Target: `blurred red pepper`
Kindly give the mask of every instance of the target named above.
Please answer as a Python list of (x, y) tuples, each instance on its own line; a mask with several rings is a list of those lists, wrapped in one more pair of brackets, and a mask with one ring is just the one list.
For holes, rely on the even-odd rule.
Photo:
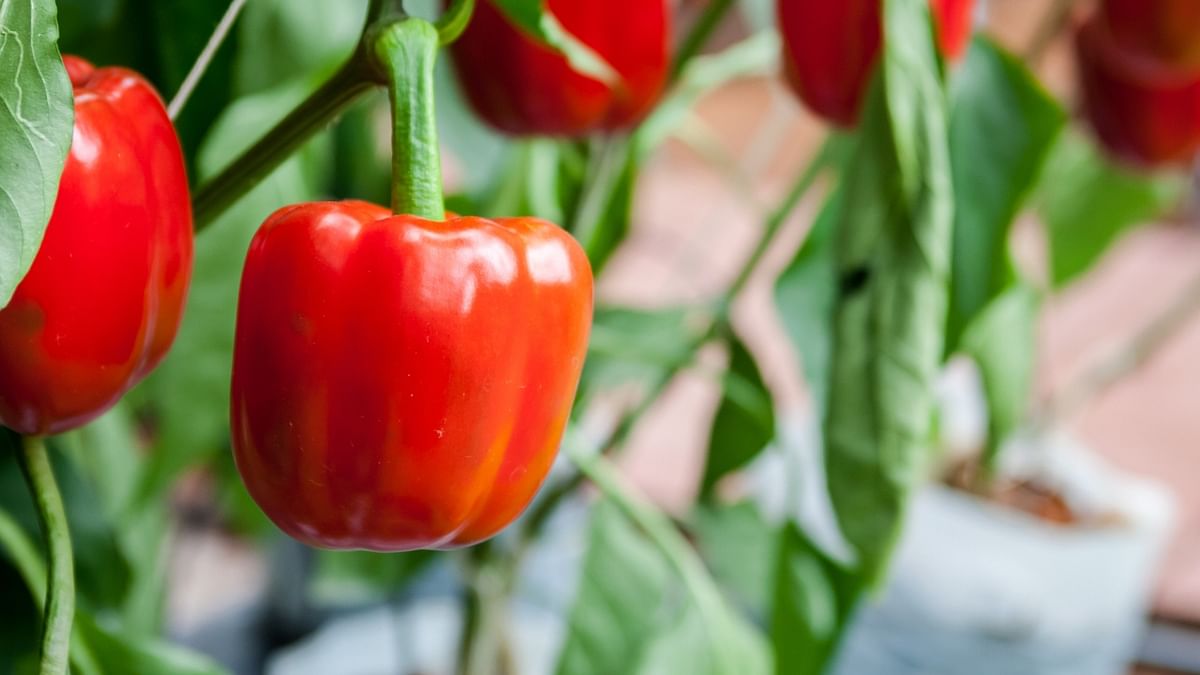
[[(778, 18), (784, 45), (784, 63), (788, 79), (803, 101), (815, 114), (839, 126), (851, 127), (856, 124), (862, 99), (880, 50), (882, 29), (881, 0), (777, 0)], [(956, 59), (964, 52), (970, 35), (974, 0), (930, 0), (941, 51), (947, 58)]]
[(1147, 54), (1126, 49), (1115, 41), (1105, 22), (1096, 15), (1083, 22), (1076, 34), (1076, 48), (1084, 114), (1104, 146), (1117, 157), (1133, 164), (1149, 167), (1188, 162), (1200, 151), (1200, 69), (1176, 66)]
[(459, 77), (469, 101), (479, 116), (498, 130), (515, 135), (543, 135), (576, 137), (599, 131), (617, 131), (633, 127), (654, 107), (665, 85), (669, 71), (671, 18), (667, 0), (547, 0), (547, 7), (565, 30), (597, 54), (621, 77), (611, 85), (575, 71), (564, 56), (521, 32), (488, 0), (479, 0), (467, 30), (451, 48)]
[(1191, 68), (1200, 68), (1200, 0), (1104, 0), (1101, 4), (1101, 15), (1114, 42), (1123, 49), (1140, 52), (1178, 67)]
[(234, 358), (231, 411), (235, 459), (250, 493), (273, 522), (290, 535), (314, 546), (388, 551), (465, 546), (493, 536), (523, 511), (546, 476), (559, 446), (584, 360), (592, 310), (592, 277), (584, 252), (566, 232), (540, 219), (453, 217), (441, 222), (392, 213), (373, 204), (353, 202), (300, 204), (282, 209), (266, 220), (250, 246), (241, 287)]
[(0, 317), (0, 423), (24, 434), (56, 433), (78, 427), (104, 412), (157, 365), (172, 343), (180, 321), (192, 269), (192, 221), (186, 173), (178, 138), (158, 95), (142, 77), (124, 68), (95, 68), (83, 59), (67, 56), (63, 59), (75, 90), (75, 119), (73, 136), (53, 213), (42, 245), (31, 268)]

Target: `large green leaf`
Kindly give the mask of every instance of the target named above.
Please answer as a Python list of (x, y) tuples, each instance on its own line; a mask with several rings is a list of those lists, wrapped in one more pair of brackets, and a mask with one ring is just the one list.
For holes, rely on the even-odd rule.
[(1008, 239), (1011, 226), (1034, 183), (1054, 141), (1066, 121), (1065, 113), (1051, 95), (1045, 91), (1023, 64), (989, 38), (976, 37), (961, 68), (956, 72), (951, 89), (950, 146), (955, 196), (958, 203), (970, 206), (955, 210), (951, 298), (947, 335), (947, 351), (954, 350), (965, 325), (1008, 285)]
[(598, 504), (593, 514), (588, 549), (581, 574), (580, 587), (569, 620), (568, 636), (558, 666), (559, 675), (605, 675), (612, 673), (632, 672), (643, 657), (656, 634), (664, 631), (679, 614), (681, 591), (666, 561), (621, 515), (614, 506), (605, 501)]
[(1064, 286), (1088, 270), (1117, 238), (1127, 230), (1159, 214), (1180, 198), (1186, 188), (1186, 182), (1182, 176), (1171, 174), (1144, 174), (1113, 164), (1085, 137), (1077, 132), (1062, 135), (1052, 151), (1037, 189), (1037, 208), (1045, 223), (1049, 240), (1051, 281), (1056, 288)]
[(780, 529), (775, 568), (775, 589), (771, 620), (771, 632), (775, 656), (776, 672), (780, 675), (819, 675), (825, 671), (861, 595), (862, 577), (828, 557), (793, 523), (788, 522)]
[(59, 54), (55, 3), (51, 0), (0, 0), (0, 173), (0, 307), (6, 305), (37, 254), (54, 206), (60, 178), (71, 140), (74, 115), (72, 88)]
[(767, 671), (766, 652), (757, 642), (758, 635), (727, 607), (710, 579), (682, 578), (657, 547), (650, 543), (618, 509), (605, 500), (596, 507), (578, 595), (570, 617), (568, 637), (557, 668), (559, 675), (626, 673), (650, 674), (684, 672), (696, 675), (761, 675)]
[(946, 100), (933, 41), (927, 3), (922, 0), (887, 0), (885, 4), (885, 47), (863, 118), (858, 147), (846, 170), (844, 202), (837, 243), (838, 294), (836, 304), (829, 398), (824, 428), (827, 482), (837, 520), (865, 576), (876, 577), (882, 572), (898, 534), (910, 489), (919, 479), (930, 441), (934, 401), (932, 387), (941, 363), (950, 259), (953, 198), (947, 142)]
[(842, 191), (836, 189), (829, 197), (796, 255), (777, 279), (774, 290), (775, 303), (787, 333), (801, 358), (804, 375), (813, 401), (819, 410), (825, 410), (829, 381), (833, 334), (833, 316), (838, 284), (834, 258), (836, 229), (842, 218)]
[(775, 435), (775, 419), (773, 399), (762, 377), (761, 372), (752, 355), (739, 338), (733, 336), (729, 344), (730, 357), (728, 370), (724, 379), (723, 396), (712, 425), (705, 469), (701, 485), (701, 493), (710, 497), (719, 480), (729, 473), (746, 465), (759, 455)]

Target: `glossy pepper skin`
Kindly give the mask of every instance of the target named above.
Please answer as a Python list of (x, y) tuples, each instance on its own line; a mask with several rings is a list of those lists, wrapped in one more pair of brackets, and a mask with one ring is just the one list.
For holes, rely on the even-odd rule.
[[(790, 83), (805, 104), (818, 116), (838, 126), (851, 127), (856, 124), (863, 97), (880, 50), (882, 34), (881, 0), (777, 0), (778, 19), (784, 46), (785, 73)], [(940, 49), (947, 58), (956, 59), (964, 53), (970, 36), (974, 0), (930, 0)]]
[(1103, 0), (1100, 5), (1101, 16), (1114, 42), (1124, 50), (1135, 51), (1181, 68), (1200, 69), (1200, 0)]
[(1096, 14), (1079, 26), (1075, 38), (1079, 79), (1084, 115), (1109, 153), (1129, 164), (1148, 168), (1190, 162), (1200, 150), (1200, 68), (1180, 67), (1146, 54), (1125, 48), (1114, 39), (1105, 22)]
[(296, 204), (268, 217), (250, 246), (240, 292), (234, 358), (231, 413), (235, 459), (251, 495), (277, 526), (295, 538), (318, 547), (386, 551), (465, 546), (493, 536), (521, 513), (542, 483), (557, 452), (583, 364), (592, 311), (592, 276), (582, 249), (563, 230), (538, 219), (453, 217), (441, 223), (392, 213), (365, 202)]
[(24, 434), (59, 433), (79, 426), (100, 415), (154, 368), (170, 348), (180, 321), (192, 269), (192, 217), (184, 162), (179, 142), (160, 97), (142, 77), (124, 68), (95, 68), (83, 59), (67, 56), (63, 59), (74, 88), (75, 118), (73, 137), (55, 205), (42, 245), (29, 272), (17, 288), (10, 304), (0, 312), (0, 423)]
[(568, 32), (590, 48), (619, 74), (621, 80), (612, 86), (575, 71), (565, 57), (521, 32), (488, 0), (480, 0), (465, 32), (451, 49), (459, 80), (471, 105), (481, 118), (501, 132), (519, 136), (537, 135), (577, 137), (596, 132), (612, 132), (631, 128), (647, 115), (661, 95), (669, 73), (671, 16), (667, 0), (548, 0), (547, 7)]

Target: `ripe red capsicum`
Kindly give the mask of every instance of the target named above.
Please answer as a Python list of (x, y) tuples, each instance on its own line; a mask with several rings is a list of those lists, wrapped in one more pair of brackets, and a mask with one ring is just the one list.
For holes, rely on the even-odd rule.
[(305, 204), (284, 208), (267, 219), (251, 244), (240, 293), (234, 361), (232, 413), (236, 459), (250, 493), (271, 519), (289, 535), (316, 546), (387, 551), (467, 545), (491, 536), (520, 514), (543, 481), (556, 454), (584, 360), (592, 306), (592, 279), (586, 258), (574, 240), (557, 226), (531, 218), (496, 219), (453, 217), (442, 222), (392, 214), (388, 209), (362, 202)]
[(252, 497), (278, 526), (293, 537), (316, 546), (387, 551), (465, 546), (490, 537), (515, 519), (532, 499), (556, 456), (583, 365), (592, 313), (592, 274), (583, 249), (561, 228), (534, 218), (445, 217), (431, 95), (438, 35), (430, 24), (409, 17), (380, 31), (379, 59), (390, 80), (395, 130), (392, 210), (363, 202), (311, 203), (285, 207), (269, 217), (253, 239), (246, 261), (238, 305), (231, 399), (232, 443), (237, 466)]
[(1104, 0), (1101, 4), (1101, 15), (1114, 42), (1127, 50), (1137, 51), (1177, 67), (1200, 69), (1200, 0)]
[(666, 0), (547, 0), (546, 6), (563, 28), (608, 64), (617, 77), (607, 83), (576, 71), (562, 54), (523, 33), (489, 0), (480, 0), (463, 36), (452, 47), (454, 62), (467, 98), (478, 115), (496, 129), (509, 134), (576, 137), (599, 131), (618, 131), (632, 127), (652, 109), (665, 86), (670, 66), (671, 13)]
[(64, 62), (74, 88), (75, 114), (73, 137), (51, 219), (38, 254), (7, 307), (0, 311), (0, 423), (24, 434), (58, 433), (83, 425), (109, 408), (164, 357), (173, 340), (180, 321), (192, 269), (192, 218), (185, 167), (179, 141), (160, 98), (144, 78), (124, 68), (96, 68), (82, 59), (66, 55)]
[[(777, 0), (779, 26), (784, 45), (784, 67), (789, 81), (804, 103), (817, 115), (839, 126), (851, 127), (856, 124), (863, 96), (880, 50), (882, 29), (881, 0)], [(955, 59), (964, 53), (970, 34), (974, 0), (930, 0), (941, 51), (946, 58)]]
[(1097, 15), (1091, 17), (1080, 26), (1076, 34), (1076, 50), (1084, 114), (1104, 147), (1117, 158), (1132, 164), (1147, 167), (1185, 163), (1193, 159), (1200, 150), (1200, 68), (1180, 67), (1145, 53), (1129, 49), (1116, 42), (1104, 21)]

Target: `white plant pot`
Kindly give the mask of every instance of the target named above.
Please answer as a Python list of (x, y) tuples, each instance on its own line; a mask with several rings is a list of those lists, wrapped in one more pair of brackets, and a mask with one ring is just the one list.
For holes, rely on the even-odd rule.
[(1173, 520), (1173, 503), (1164, 488), (1112, 468), (1068, 439), (1057, 437), (1041, 441), (1038, 448), (1015, 448), (1006, 456), (1008, 469), (1026, 477), (1034, 476), (1058, 490), (1076, 510), (1114, 515), (1116, 522), (1087, 526), (1059, 526), (949, 488), (931, 485), (916, 494), (884, 589), (864, 604), (849, 630), (832, 673), (836, 675), (1111, 675), (1126, 673), (1144, 629), (1149, 596)]

